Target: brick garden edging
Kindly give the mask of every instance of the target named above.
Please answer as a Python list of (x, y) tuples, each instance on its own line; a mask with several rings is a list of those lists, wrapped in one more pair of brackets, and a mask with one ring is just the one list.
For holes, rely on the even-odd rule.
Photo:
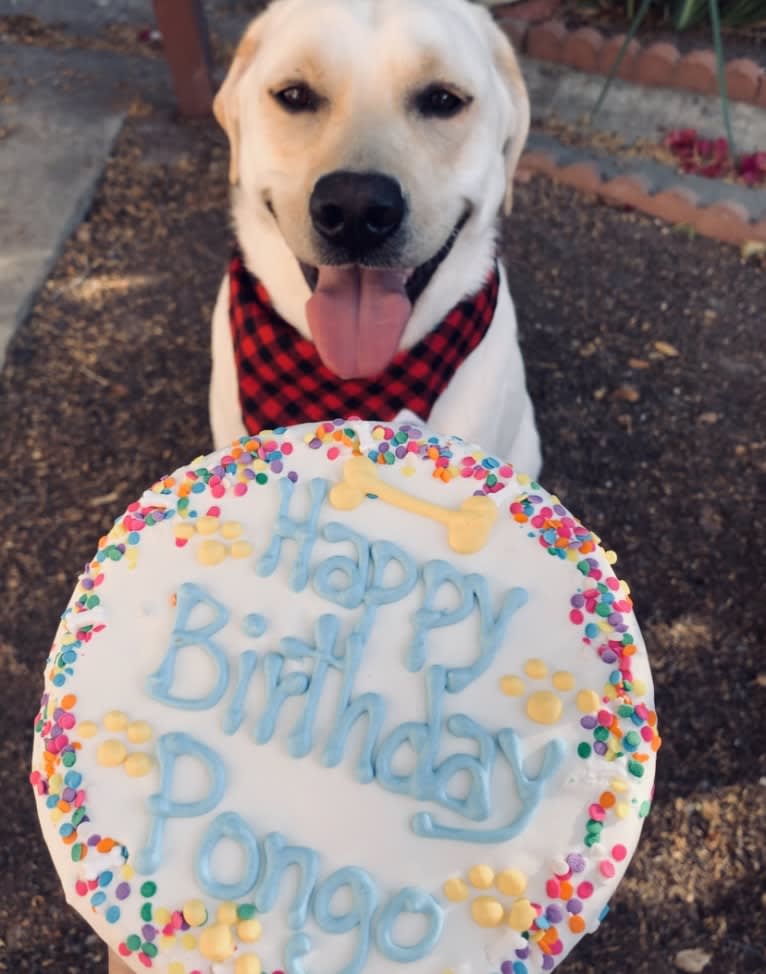
[[(520, 160), (520, 170), (542, 174), (584, 192), (593, 193), (611, 205), (630, 207), (671, 224), (689, 226), (699, 234), (738, 246), (751, 241), (766, 243), (766, 213), (757, 213), (755, 219), (743, 201), (747, 197), (733, 189), (730, 184), (718, 182), (718, 199), (706, 200), (689, 187), (689, 179), (679, 172), (659, 186), (641, 172), (605, 175), (595, 152), (592, 159), (582, 154), (576, 161), (561, 160), (553, 149), (527, 149)], [(557, 0), (526, 0), (522, 3), (494, 5), (492, 14), (511, 39), (518, 51), (536, 59), (594, 74), (608, 74), (625, 36), (607, 38), (589, 26), (570, 30), (552, 17), (559, 5)], [(634, 39), (616, 75), (623, 80), (644, 85), (659, 86), (715, 95), (718, 91), (713, 50), (697, 50), (683, 56), (672, 43), (659, 42), (643, 47)], [(727, 79), (730, 97), (766, 109), (766, 71), (750, 59), (737, 58), (727, 63)]]
[[(608, 37), (595, 28), (585, 27), (569, 29), (553, 16), (559, 5), (555, 0), (526, 0), (520, 3), (495, 5), (492, 9), (493, 16), (511, 38), (517, 50), (529, 56), (591, 73), (607, 75), (612, 67), (625, 36)], [(712, 95), (718, 92), (715, 56), (712, 49), (695, 50), (683, 55), (674, 44), (662, 41), (644, 45), (633, 39), (616, 74), (621, 79), (646, 85), (668, 87)], [(766, 108), (766, 71), (750, 58), (735, 58), (727, 62), (726, 74), (728, 93), (731, 99)]]
[(640, 173), (623, 173), (611, 176), (603, 176), (596, 161), (587, 160), (558, 164), (554, 152), (528, 151), (522, 155), (519, 166), (521, 173), (539, 173), (583, 192), (595, 194), (609, 204), (633, 209), (658, 218), (670, 224), (688, 226), (701, 235), (732, 244), (741, 245), (748, 242), (766, 243), (766, 218), (755, 221), (751, 220), (747, 208), (740, 202), (725, 198), (706, 205), (701, 203), (696, 193), (684, 185), (680, 174), (678, 184), (653, 192), (651, 181)]

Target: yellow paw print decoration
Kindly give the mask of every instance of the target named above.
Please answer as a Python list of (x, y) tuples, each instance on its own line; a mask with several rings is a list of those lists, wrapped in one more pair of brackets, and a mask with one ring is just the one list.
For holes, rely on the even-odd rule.
[[(537, 912), (529, 900), (523, 897), (527, 884), (527, 876), (519, 870), (511, 868), (496, 872), (488, 865), (478, 864), (469, 869), (467, 881), (459, 877), (450, 878), (444, 883), (443, 892), (448, 900), (455, 903), (468, 901), (476, 890), (481, 893), (470, 902), (470, 912), (473, 922), (483, 928), (506, 926), (520, 933), (527, 932), (537, 917)], [(513, 901), (509, 904), (498, 897), (496, 893), (504, 897), (512, 897)]]
[[(153, 737), (152, 727), (144, 720), (131, 721), (126, 713), (118, 710), (112, 710), (105, 714), (102, 723), (104, 731), (122, 735), (127, 739), (127, 744), (118, 737), (109, 737), (99, 742), (96, 753), (96, 759), (102, 767), (121, 767), (129, 777), (141, 777), (149, 773), (155, 765), (155, 758), (144, 750), (129, 751), (129, 745), (147, 744)], [(81, 739), (95, 738), (102, 730), (94, 721), (81, 721), (76, 729)]]
[(243, 526), (238, 521), (221, 521), (219, 507), (215, 506), (210, 508), (206, 514), (195, 519), (186, 519), (175, 524), (174, 533), (177, 547), (183, 547), (198, 535), (201, 539), (196, 548), (197, 561), (202, 565), (213, 566), (221, 563), (228, 557), (239, 559), (250, 557), (253, 550), (251, 545), (243, 536)]
[[(573, 674), (562, 669), (549, 674), (549, 666), (541, 659), (528, 659), (524, 665), (523, 670), (527, 678), (535, 681), (550, 680), (553, 689), (543, 689), (531, 691), (526, 701), (526, 713), (530, 720), (543, 725), (552, 725), (558, 723), (563, 714), (564, 702), (560, 694), (569, 692), (575, 689), (576, 682)], [(521, 697), (527, 692), (525, 681), (519, 676), (509, 674), (500, 678), (500, 689), (506, 696)], [(600, 698), (594, 690), (582, 689), (576, 694), (575, 703), (580, 713), (591, 713), (599, 707)]]

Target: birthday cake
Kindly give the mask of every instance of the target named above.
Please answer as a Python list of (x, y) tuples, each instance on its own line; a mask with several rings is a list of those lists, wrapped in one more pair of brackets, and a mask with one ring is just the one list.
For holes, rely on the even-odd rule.
[(81, 575), (52, 645), (35, 733), (32, 775), (42, 828), (68, 898), (131, 970), (181, 974), (390, 974), (408, 969), (424, 974), (522, 974), (555, 968), (583, 935), (596, 929), (635, 849), (651, 799), (658, 737), (649, 665), (627, 587), (612, 572), (613, 555), (557, 499), (503, 462), (458, 439), (432, 435), (414, 426), (337, 421), (261, 433), (195, 462), (158, 481), (118, 519)]

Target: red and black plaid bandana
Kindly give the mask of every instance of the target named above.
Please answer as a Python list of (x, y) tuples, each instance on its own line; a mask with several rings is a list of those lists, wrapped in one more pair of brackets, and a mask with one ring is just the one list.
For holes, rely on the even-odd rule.
[(264, 285), (249, 273), (239, 252), (235, 251), (230, 264), (230, 322), (238, 374), (240, 399), (244, 423), (249, 433), (301, 422), (321, 421), (333, 417), (356, 416), (363, 419), (391, 420), (405, 407), (427, 421), (433, 406), (467, 356), (479, 345), (493, 320), (500, 279), (496, 263), (481, 290), (457, 304), (439, 325), (411, 349), (399, 351), (383, 372), (371, 378), (340, 379), (323, 364), (314, 345), (276, 313)]

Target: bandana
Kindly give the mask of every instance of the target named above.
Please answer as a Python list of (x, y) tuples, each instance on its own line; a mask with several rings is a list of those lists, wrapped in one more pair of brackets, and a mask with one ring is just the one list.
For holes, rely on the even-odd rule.
[(481, 342), (494, 318), (500, 278), (496, 262), (481, 289), (455, 306), (436, 328), (410, 349), (400, 350), (382, 372), (370, 378), (340, 379), (323, 364), (315, 345), (275, 312), (266, 288), (246, 269), (241, 254), (236, 250), (230, 262), (230, 319), (244, 425), (250, 433), (302, 422), (322, 421), (329, 418), (354, 416), (364, 419), (390, 421), (404, 408), (427, 421), (434, 405), (462, 363)]

